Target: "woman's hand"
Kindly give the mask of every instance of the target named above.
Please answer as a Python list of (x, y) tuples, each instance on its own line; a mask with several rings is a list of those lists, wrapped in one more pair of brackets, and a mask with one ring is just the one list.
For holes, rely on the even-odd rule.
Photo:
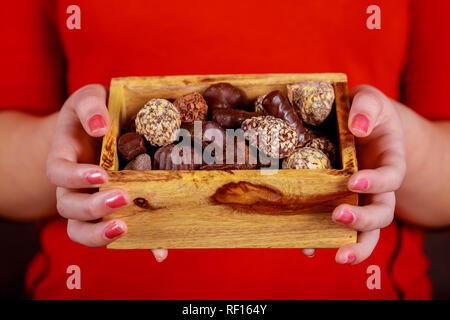
[[(395, 102), (391, 100), (378, 90), (369, 86), (360, 86), (353, 89), (349, 94), (353, 98), (348, 125), (350, 130), (356, 138), (359, 171), (350, 178), (348, 184), (349, 191), (360, 193), (360, 202), (363, 206), (354, 206), (346, 204), (339, 205), (332, 213), (332, 219), (336, 222), (346, 225), (355, 230), (360, 231), (357, 243), (341, 247), (336, 254), (336, 262), (342, 264), (358, 264), (370, 256), (378, 241), (381, 228), (388, 226), (392, 221), (394, 216), (395, 200), (394, 191), (400, 187), (406, 171), (405, 149), (402, 123), (394, 105)], [(309, 256), (314, 256), (315, 249), (304, 249), (303, 253)]]
[[(70, 238), (77, 243), (92, 247), (105, 246), (125, 234), (127, 230), (127, 226), (122, 220), (118, 219), (96, 222), (101, 218), (129, 204), (130, 198), (124, 190), (116, 189), (99, 192), (95, 189), (108, 182), (108, 174), (100, 167), (91, 163), (98, 163), (99, 139), (94, 139), (104, 136), (110, 125), (110, 120), (106, 104), (106, 91), (102, 85), (88, 85), (73, 93), (64, 104), (59, 114), (51, 147), (47, 161), (47, 175), (50, 181), (56, 185), (57, 207), (59, 214), (63, 217), (68, 219), (67, 231)], [(167, 256), (167, 250), (152, 250), (157, 261), (163, 261)]]

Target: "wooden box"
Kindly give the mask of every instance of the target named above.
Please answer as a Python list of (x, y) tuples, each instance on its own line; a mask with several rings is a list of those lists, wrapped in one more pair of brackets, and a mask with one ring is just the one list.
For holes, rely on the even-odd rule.
[[(109, 172), (109, 183), (102, 189), (121, 188), (127, 191), (131, 198), (131, 204), (104, 219), (119, 218), (127, 223), (128, 233), (107, 247), (116, 249), (155, 248), (334, 248), (356, 242), (357, 232), (331, 221), (331, 211), (340, 203), (358, 204), (358, 195), (347, 190), (347, 180), (357, 169), (354, 139), (347, 127), (349, 104), (346, 74), (248, 74), (239, 75), (174, 76), (113, 78), (111, 82), (109, 101), (109, 111), (111, 119), (111, 128), (103, 139), (100, 165)], [(130, 118), (151, 98), (174, 99), (179, 96), (194, 91), (202, 91), (211, 84), (219, 82), (229, 82), (245, 90), (250, 100), (276, 89), (286, 93), (286, 84), (308, 80), (318, 80), (329, 81), (334, 86), (336, 99), (334, 108), (341, 163), (341, 169), (319, 170), (279, 170), (271, 175), (262, 175), (259, 170), (193, 171), (118, 171), (119, 166), (116, 142), (122, 125)]]

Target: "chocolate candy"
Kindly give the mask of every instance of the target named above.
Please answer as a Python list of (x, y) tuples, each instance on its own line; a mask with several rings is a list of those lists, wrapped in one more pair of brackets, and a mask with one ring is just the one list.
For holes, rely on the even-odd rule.
[(235, 157), (231, 159), (231, 154), (227, 159), (226, 149), (227, 151), (226, 143), (223, 147), (223, 153), (222, 157), (216, 157), (216, 160), (212, 163), (207, 164), (200, 167), (200, 170), (236, 170), (255, 169), (257, 166), (257, 154), (252, 150), (249, 147), (245, 142), (235, 138), (233, 139), (234, 151), (233, 156)]
[(121, 130), (122, 134), (129, 132), (136, 132), (136, 124), (135, 122), (136, 116), (134, 116), (123, 125)]
[[(219, 146), (223, 146), (225, 143), (226, 132), (219, 124), (213, 121), (205, 121), (198, 123), (199, 122), (182, 123), (181, 128), (186, 130), (190, 133), (191, 140), (202, 146), (204, 148), (213, 142), (217, 143)], [(201, 125), (201, 132), (194, 132), (195, 125), (199, 126), (199, 129)]]
[(295, 129), (297, 134), (298, 140), (298, 146), (301, 146), (305, 144), (305, 142), (309, 140), (309, 135), (307, 131), (304, 127), (301, 120), (287, 99), (280, 91), (276, 90), (277, 91), (273, 91), (266, 95), (262, 102), (262, 106), (265, 112), (265, 114), (270, 115), (283, 120), (292, 125)]
[(136, 132), (144, 136), (149, 143), (154, 146), (165, 146), (176, 140), (178, 131), (181, 125), (180, 114), (179, 110), (169, 101), (164, 99), (152, 99), (146, 103), (146, 104), (138, 113), (136, 117)]
[[(154, 170), (194, 170), (199, 168), (202, 164), (202, 156), (201, 151), (194, 147), (188, 146), (184, 146), (173, 144), (171, 144), (160, 148), (155, 152), (154, 159)], [(190, 157), (183, 154), (187, 148), (191, 153)], [(198, 161), (200, 163), (194, 163)]]
[(322, 151), (323, 153), (327, 155), (331, 162), (332, 164), (336, 158), (336, 148), (332, 142), (326, 138), (324, 137), (319, 137), (311, 140), (307, 143), (306, 142), (305, 147), (308, 147)]
[(182, 96), (175, 100), (174, 105), (180, 112), (180, 117), (182, 122), (190, 122), (199, 120), (201, 121), (206, 119), (208, 111), (208, 106), (206, 102), (200, 93), (196, 92), (193, 92)]
[(305, 128), (309, 135), (310, 139), (310, 140), (321, 137), (325, 136), (325, 133), (318, 127), (307, 125), (306, 124)]
[(288, 85), (287, 87), (289, 100), (295, 108), (305, 123), (313, 125), (320, 125), (327, 117), (329, 115), (335, 98), (333, 86), (329, 82), (321, 81), (309, 81)]
[(242, 90), (228, 83), (217, 83), (207, 88), (203, 94), (203, 96), (206, 101), (208, 106), (213, 109), (220, 108), (235, 108), (240, 107), (244, 109), (248, 106), (248, 102), (246, 93)]
[(125, 167), (124, 170), (151, 170), (152, 168), (151, 162), (151, 158), (148, 154), (144, 153), (139, 155), (128, 163)]
[(282, 161), (282, 169), (330, 169), (331, 165), (330, 161), (326, 155), (322, 151), (315, 149), (307, 147), (302, 148), (298, 149), (292, 154)]
[(129, 161), (138, 155), (146, 152), (146, 149), (144, 139), (140, 135), (135, 132), (128, 132), (119, 137), (118, 142), (118, 150), (122, 157), (128, 161)]
[(297, 145), (298, 140), (295, 128), (284, 120), (270, 116), (258, 116), (245, 120), (242, 124), (242, 128), (245, 133), (245, 138), (249, 141), (250, 145), (255, 147), (266, 154), (268, 157), (275, 158), (283, 158), (288, 156), (293, 153)]
[(247, 119), (261, 115), (261, 114), (254, 112), (249, 112), (244, 110), (234, 109), (214, 109), (212, 113), (212, 120), (216, 122), (221, 125), (225, 129), (231, 129), (240, 128), (243, 121)]
[(266, 95), (262, 95), (257, 98), (254, 103), (254, 111), (263, 114), (265, 114), (265, 111), (262, 105), (262, 103)]

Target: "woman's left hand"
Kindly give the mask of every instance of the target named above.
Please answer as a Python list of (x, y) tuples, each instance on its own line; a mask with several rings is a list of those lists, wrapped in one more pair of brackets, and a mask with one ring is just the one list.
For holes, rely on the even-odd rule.
[[(360, 202), (363, 206), (354, 206), (347, 204), (343, 204), (336, 207), (332, 214), (332, 218), (335, 222), (343, 224), (355, 230), (359, 231), (357, 244), (342, 246), (336, 254), (336, 262), (340, 264), (347, 264), (351, 265), (360, 263), (370, 256), (377, 244), (381, 229), (389, 225), (394, 218), (395, 198), (394, 192), (399, 188), (403, 180), (406, 170), (404, 137), (401, 120), (395, 106), (398, 102), (391, 100), (378, 90), (372, 87), (364, 85), (354, 88), (350, 93), (352, 101), (348, 125), (351, 132), (356, 138), (356, 142), (359, 171), (352, 175), (348, 183), (349, 190), (360, 194)], [(303, 249), (304, 254), (312, 257), (316, 249)]]

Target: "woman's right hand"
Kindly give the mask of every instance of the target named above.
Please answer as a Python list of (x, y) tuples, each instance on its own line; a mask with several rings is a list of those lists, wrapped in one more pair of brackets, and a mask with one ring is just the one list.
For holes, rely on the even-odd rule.
[[(106, 107), (106, 91), (103, 86), (94, 84), (83, 87), (71, 95), (64, 104), (59, 113), (51, 147), (47, 160), (47, 175), (50, 181), (57, 186), (56, 192), (58, 213), (63, 217), (68, 219), (67, 229), (68, 235), (73, 241), (90, 247), (98, 247), (107, 245), (126, 233), (127, 227), (124, 221), (117, 219), (106, 221), (97, 221), (105, 216), (128, 205), (131, 200), (125, 190), (115, 189), (99, 192), (95, 189), (108, 182), (108, 176), (105, 170), (93, 163), (98, 163), (99, 138), (106, 134), (110, 125), (109, 113)], [(152, 250), (157, 261), (162, 262), (167, 256), (167, 249)]]

